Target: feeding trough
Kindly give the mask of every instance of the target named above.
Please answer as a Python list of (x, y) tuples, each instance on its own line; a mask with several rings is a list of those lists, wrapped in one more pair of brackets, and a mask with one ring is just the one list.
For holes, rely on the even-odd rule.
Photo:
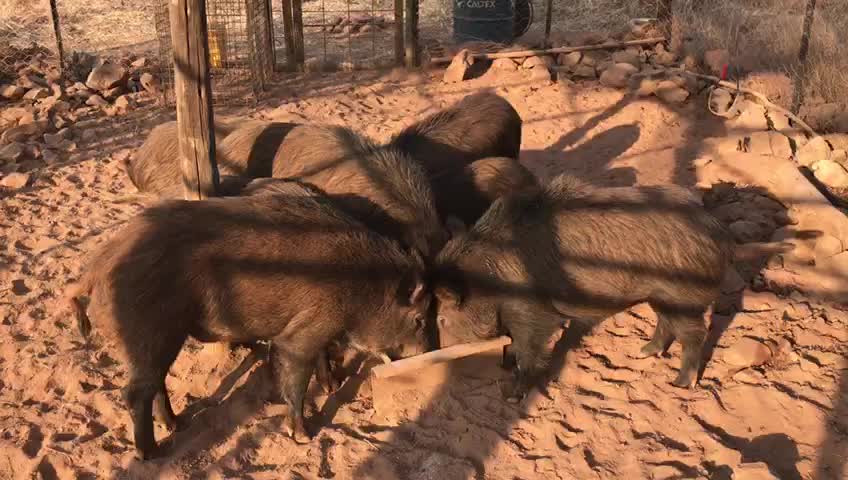
[(398, 413), (398, 409), (413, 409), (431, 400), (434, 394), (456, 374), (469, 373), (479, 376), (486, 375), (503, 376), (504, 372), (498, 365), (503, 354), (503, 349), (513, 341), (505, 335), (491, 340), (456, 345), (372, 367), (369, 377), (374, 407), (377, 414), (383, 416)]

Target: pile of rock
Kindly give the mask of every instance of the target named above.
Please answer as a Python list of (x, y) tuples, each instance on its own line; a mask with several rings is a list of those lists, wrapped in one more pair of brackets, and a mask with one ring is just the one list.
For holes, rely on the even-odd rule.
[(336, 34), (337, 38), (349, 35), (361, 35), (383, 30), (389, 27), (391, 23), (381, 16), (361, 15), (355, 15), (348, 18), (337, 16), (319, 29), (322, 31)]
[(69, 76), (63, 80), (44, 54), (38, 54), (27, 62), (18, 62), (14, 67), (17, 77), (15, 81), (0, 85), (0, 174), (5, 175), (59, 162), (67, 155), (77, 150), (77, 140), (86, 140), (92, 134), (85, 131), (75, 132), (74, 124), (83, 117), (100, 114), (112, 116), (124, 114), (140, 103), (160, 93), (156, 77), (145, 71), (148, 62), (145, 58), (127, 59), (120, 62), (101, 61), (89, 55), (74, 54), (67, 71)]
[[(811, 138), (808, 134), (793, 124), (784, 112), (770, 109), (750, 99), (741, 99), (736, 101), (735, 114), (730, 113), (726, 125), (730, 135), (717, 146), (718, 153), (729, 153), (735, 151), (793, 159), (797, 165), (810, 170), (818, 182), (838, 201), (848, 203), (848, 134), (833, 133)], [(732, 92), (719, 88), (713, 91), (713, 109), (719, 113), (727, 113), (733, 100)]]
[[(678, 104), (685, 102), (691, 95), (701, 90), (703, 85), (691, 78), (678, 75), (667, 75), (665, 70), (658, 68), (676, 64), (676, 57), (665, 49), (662, 43), (653, 48), (645, 48), (634, 46), (616, 50), (612, 46), (608, 49), (522, 57), (503, 57), (492, 60), (491, 70), (496, 73), (523, 71), (534, 81), (550, 82), (554, 79), (595, 80), (610, 88), (629, 88), (641, 96), (655, 96), (667, 103)], [(462, 50), (455, 56), (444, 77), (445, 82), (451, 83), (467, 79), (469, 70), (474, 61), (468, 50)], [(585, 34), (568, 40), (568, 44), (582, 45), (609, 44), (613, 41), (607, 36)], [(523, 46), (513, 46), (499, 52), (516, 52), (524, 50)]]

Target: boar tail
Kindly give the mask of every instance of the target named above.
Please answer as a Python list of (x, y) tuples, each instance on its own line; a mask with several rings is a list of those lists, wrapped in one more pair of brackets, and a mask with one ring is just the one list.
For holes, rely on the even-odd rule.
[(70, 287), (65, 295), (65, 301), (76, 317), (78, 329), (83, 338), (88, 338), (91, 331), (91, 323), (86, 310), (86, 306), (81, 302), (80, 297), (85, 296), (89, 296), (93, 287), (93, 283), (89, 275), (84, 275), (80, 281)]

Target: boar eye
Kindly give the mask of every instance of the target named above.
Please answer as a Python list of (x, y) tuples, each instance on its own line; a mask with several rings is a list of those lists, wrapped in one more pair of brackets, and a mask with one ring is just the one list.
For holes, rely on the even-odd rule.
[(438, 316), (437, 323), (438, 321), (438, 326), (441, 328), (446, 328), (448, 322), (446, 317), (442, 316)]

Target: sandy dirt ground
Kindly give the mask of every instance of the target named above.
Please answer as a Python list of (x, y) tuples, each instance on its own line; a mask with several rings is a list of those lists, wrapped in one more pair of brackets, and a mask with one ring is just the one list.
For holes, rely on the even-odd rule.
[[(741, 265), (727, 298), (737, 295), (739, 312), (714, 315), (709, 343), (712, 355), (698, 389), (686, 391), (669, 386), (681, 358), (677, 343), (666, 358), (638, 360), (634, 356), (652, 332), (655, 316), (642, 306), (615, 316), (584, 336), (568, 329), (554, 352), (548, 390), (516, 406), (503, 401), (500, 390), (507, 376), (493, 360), (473, 369), (457, 365), (449, 380), (425, 397), (387, 399), (396, 408), (376, 413), (370, 389), (362, 374), (352, 376), (334, 397), (317, 396), (309, 411), (314, 439), (300, 446), (282, 434), (285, 407), (265, 403), (268, 374), (261, 361), (243, 375), (231, 374), (246, 354), (190, 342), (172, 368), (167, 383), (176, 410), (195, 415), (188, 429), (172, 435), (157, 424), (157, 436), (173, 450), (164, 460), (142, 463), (134, 459), (129, 418), (119, 394), (128, 372), (109, 349), (88, 349), (58, 299), (65, 285), (79, 275), (93, 249), (115, 233), (142, 205), (114, 201), (135, 191), (118, 162), (140, 144), (148, 128), (166, 118), (143, 108), (123, 117), (85, 126), (99, 132), (89, 144), (81, 143), (77, 161), (33, 172), (31, 187), (0, 194), (0, 479), (178, 478), (313, 479), (599, 479), (743, 478), (820, 479), (848, 478), (848, 371), (846, 367), (848, 313), (796, 293), (785, 297), (744, 287), (757, 276), (755, 267)], [(693, 187), (705, 140), (726, 134), (722, 121), (706, 113), (704, 96), (694, 98), (681, 107), (670, 107), (653, 99), (633, 99), (593, 83), (536, 85), (520, 72), (445, 85), (426, 75), (363, 74), (320, 77), (284, 84), (256, 109), (220, 112), (266, 119), (331, 123), (350, 126), (381, 141), (404, 126), (477, 90), (492, 89), (509, 99), (524, 119), (522, 161), (544, 180), (564, 171), (595, 185), (678, 184)], [(725, 188), (708, 195), (712, 208), (742, 201), (744, 214), (779, 215), (757, 192)], [(762, 363), (752, 343), (773, 345), (767, 363)]]

